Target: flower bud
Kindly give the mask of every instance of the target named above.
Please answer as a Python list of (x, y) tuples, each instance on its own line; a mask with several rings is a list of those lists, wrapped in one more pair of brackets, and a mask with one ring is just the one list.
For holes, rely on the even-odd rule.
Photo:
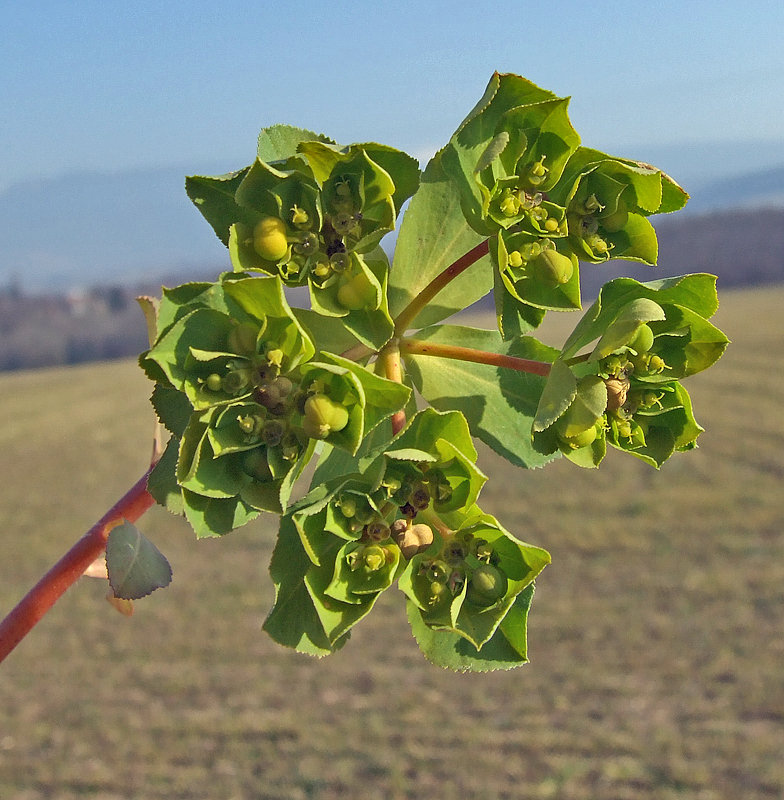
[(515, 250), (508, 253), (508, 261), (509, 265), (515, 268), (519, 268), (524, 264), (522, 256), (520, 252)]
[(284, 257), (288, 250), (288, 244), (286, 226), (282, 219), (275, 217), (265, 217), (255, 225), (253, 232), (253, 246), (256, 253), (264, 259), (270, 261), (278, 261)]
[(519, 198), (513, 194), (509, 188), (505, 188), (500, 200), (499, 207), (502, 214), (507, 217), (514, 217), (519, 213), (521, 204)]

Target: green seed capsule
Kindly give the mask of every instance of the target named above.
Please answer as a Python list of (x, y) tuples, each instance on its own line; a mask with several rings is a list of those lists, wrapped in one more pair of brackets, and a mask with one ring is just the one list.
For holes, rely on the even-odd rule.
[(220, 375), (215, 373), (209, 375), (205, 382), (207, 388), (211, 391), (220, 391), (222, 388), (222, 379)]
[(619, 207), (616, 211), (600, 218), (600, 222), (603, 228), (609, 232), (613, 233), (622, 230), (627, 224), (629, 216), (628, 211), (624, 208)]
[(339, 305), (351, 311), (355, 311), (365, 309), (373, 305), (376, 301), (376, 289), (364, 272), (359, 272), (342, 285), (340, 287), (337, 293), (337, 301)]
[(307, 212), (295, 205), (291, 208), (292, 216), (292, 224), (299, 228), (307, 227), (309, 224), (309, 216)]
[(250, 323), (235, 324), (228, 335), (227, 343), (229, 352), (245, 356), (255, 354), (257, 341), (258, 327)]
[(527, 172), (527, 180), (530, 185), (536, 187), (543, 183), (549, 170), (543, 163), (547, 155), (542, 155), (540, 159), (529, 168)]
[(552, 248), (544, 250), (530, 262), (535, 280), (546, 288), (553, 289), (569, 282), (573, 275), (574, 267), (571, 259)]
[(571, 436), (565, 436), (558, 432), (557, 435), (562, 442), (572, 449), (577, 449), (588, 446), (594, 442), (598, 435), (598, 430), (595, 425), (587, 429)]
[(331, 433), (343, 430), (348, 425), (349, 413), (345, 407), (323, 394), (313, 394), (306, 400), (304, 408), (303, 429), (311, 438), (324, 439)]
[(490, 564), (482, 564), (474, 570), (471, 576), (466, 596), (468, 601), (480, 606), (489, 607), (504, 597), (508, 588), (508, 580), (506, 575), (498, 568)]
[(649, 374), (659, 374), (664, 371), (667, 367), (666, 363), (661, 357), (657, 355), (652, 355), (648, 363), (648, 370)]
[(244, 453), (241, 464), (244, 473), (260, 481), (265, 482), (271, 479), (272, 475), (267, 462), (266, 454), (263, 448), (255, 448)]
[(251, 415), (246, 416), (238, 416), (237, 418), (240, 429), (243, 433), (252, 434), (256, 426), (256, 418)]
[(276, 217), (265, 217), (256, 224), (253, 231), (253, 246), (256, 253), (264, 259), (270, 261), (278, 261), (284, 257), (288, 250), (287, 230), (284, 221)]
[(328, 276), (332, 273), (332, 267), (330, 263), (325, 261), (319, 261), (313, 269), (313, 273), (316, 277), (320, 278), (324, 278)]
[(654, 343), (654, 335), (649, 325), (643, 323), (639, 328), (633, 339), (629, 342), (628, 346), (639, 354), (648, 352)]

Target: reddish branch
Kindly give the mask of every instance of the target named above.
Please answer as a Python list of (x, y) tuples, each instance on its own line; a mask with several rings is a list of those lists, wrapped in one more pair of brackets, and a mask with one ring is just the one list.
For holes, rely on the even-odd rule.
[(512, 356), (488, 352), (476, 349), (425, 341), (412, 338), (402, 340), (400, 347), (402, 352), (407, 354), (431, 356), (466, 361), (510, 369), (521, 372), (543, 376), (549, 375), (551, 364)]
[(66, 590), (78, 579), (105, 548), (109, 532), (115, 525), (123, 520), (134, 522), (148, 510), (155, 502), (147, 490), (148, 471), (40, 580), (0, 624), (0, 662), (4, 659), (46, 613)]

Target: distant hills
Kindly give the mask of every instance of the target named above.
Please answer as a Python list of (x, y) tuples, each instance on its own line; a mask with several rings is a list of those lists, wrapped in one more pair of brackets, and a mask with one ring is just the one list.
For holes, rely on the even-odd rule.
[(680, 213), (660, 218), (656, 221), (659, 249), (658, 265), (654, 267), (632, 262), (611, 261), (604, 265), (581, 264), (581, 284), (585, 297), (595, 297), (602, 283), (622, 275), (645, 281), (695, 272), (705, 272), (717, 275), (719, 289), (784, 282), (784, 202), (780, 207), (727, 209), (701, 214)]
[[(11, 186), (0, 194), (0, 288), (14, 284), (26, 291), (53, 292), (95, 285), (130, 285), (172, 277), (170, 282), (215, 274), (229, 264), (226, 251), (184, 193), (185, 168), (172, 168), (106, 174), (79, 174)], [(725, 241), (737, 215), (733, 212), (713, 224), (701, 218), (710, 212), (728, 213), (728, 209), (784, 209), (784, 142), (648, 148), (645, 158), (676, 177), (693, 196), (685, 210), (673, 218), (655, 219), (662, 238), (662, 266), (680, 264), (691, 240), (704, 242), (689, 259), (693, 270), (697, 264), (719, 263), (728, 251)], [(752, 258), (746, 274), (749, 279), (782, 279), (774, 251), (782, 246), (776, 236), (776, 216), (751, 217), (733, 237), (735, 260), (734, 275), (740, 273), (750, 247), (761, 247), (766, 254)], [(218, 174), (226, 169), (219, 167), (206, 174)], [(634, 158), (643, 154), (625, 153)]]

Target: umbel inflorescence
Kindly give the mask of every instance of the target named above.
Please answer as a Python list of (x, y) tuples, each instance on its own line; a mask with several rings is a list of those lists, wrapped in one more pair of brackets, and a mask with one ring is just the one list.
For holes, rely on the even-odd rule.
[[(344, 646), (354, 625), (371, 610), (380, 593), (396, 583), (405, 596), (413, 632), (428, 659), (456, 670), (509, 668), (527, 661), (526, 626), (534, 580), (551, 559), (546, 551), (521, 541), (477, 504), (485, 477), (476, 465), (475, 437), (519, 467), (539, 467), (562, 455), (583, 467), (597, 467), (610, 445), (658, 467), (675, 452), (692, 449), (700, 432), (681, 381), (717, 361), (728, 341), (709, 321), (717, 306), (714, 277), (695, 274), (646, 284), (623, 278), (607, 283), (560, 350), (543, 345), (532, 336), (547, 312), (581, 309), (580, 269), (615, 257), (655, 264), (658, 245), (648, 216), (678, 210), (688, 197), (672, 179), (650, 166), (582, 147), (567, 115), (567, 102), (517, 76), (495, 74), (481, 100), (422, 174), (413, 157), (374, 142), (341, 147), (326, 137), (283, 125), (262, 130), (255, 163), (228, 176), (188, 178), (187, 193), (227, 247), (232, 268), (213, 283), (193, 283), (165, 290), (156, 307), (153, 344), (140, 361), (154, 383), (153, 406), (172, 437), (148, 484), (157, 501), (187, 518), (199, 536), (223, 535), (266, 511), (281, 515), (278, 538), (270, 566), (277, 599), (263, 627), (277, 642), (322, 656)], [(441, 322), (492, 291), (496, 305), (498, 329), (485, 331)], [(409, 200), (391, 265), (380, 244)], [(318, 460), (308, 488), (292, 503), (292, 489), (313, 457)], [(308, 287), (309, 308), (291, 308), (284, 287)]]

